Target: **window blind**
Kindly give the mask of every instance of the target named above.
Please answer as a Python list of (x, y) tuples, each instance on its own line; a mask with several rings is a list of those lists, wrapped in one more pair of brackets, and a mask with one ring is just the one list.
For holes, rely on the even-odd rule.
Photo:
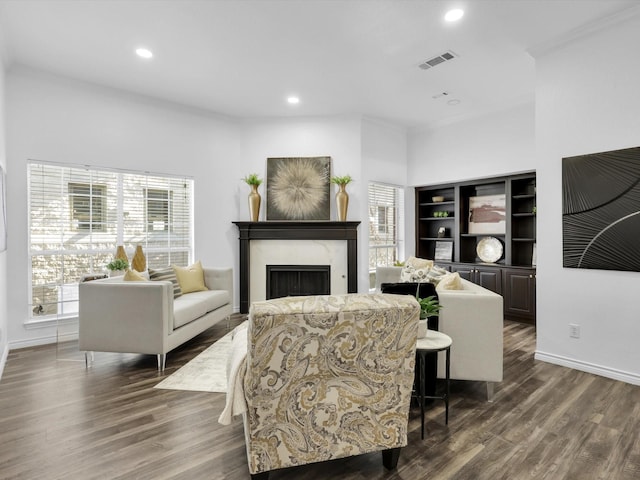
[(404, 190), (400, 187), (377, 183), (370, 183), (368, 190), (369, 230), (369, 268), (372, 273), (377, 265), (384, 266), (393, 265), (399, 258), (403, 245), (404, 239), (403, 235), (404, 229)]
[(192, 257), (193, 234), (192, 221), (193, 179), (129, 171), (29, 161), (28, 166), (29, 231), (30, 263), (30, 298), (31, 318), (44, 319), (50, 316), (72, 316), (78, 312), (78, 281), (85, 274), (104, 272), (106, 264), (113, 259), (117, 245), (123, 245), (130, 259), (137, 245), (142, 245), (146, 255), (148, 266), (157, 268), (172, 264), (187, 265)]

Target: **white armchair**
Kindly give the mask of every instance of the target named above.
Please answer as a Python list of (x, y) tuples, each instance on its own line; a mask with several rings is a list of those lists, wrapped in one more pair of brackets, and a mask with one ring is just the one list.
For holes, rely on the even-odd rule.
[[(482, 381), (487, 382), (487, 395), (489, 400), (493, 399), (494, 382), (501, 382), (503, 378), (503, 300), (501, 296), (469, 281), (461, 279), (463, 290), (445, 290), (435, 287), (442, 307), (439, 317), (439, 330), (454, 339), (451, 351), (451, 379)], [(400, 281), (401, 267), (376, 267), (376, 287), (379, 292), (381, 283), (395, 283)], [(438, 361), (438, 377), (444, 378), (444, 353)]]

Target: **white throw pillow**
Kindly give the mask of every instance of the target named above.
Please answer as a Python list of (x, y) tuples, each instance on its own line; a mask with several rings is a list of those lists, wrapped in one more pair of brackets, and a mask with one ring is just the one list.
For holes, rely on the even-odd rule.
[(443, 277), (450, 273), (449, 271), (441, 267), (434, 265), (430, 270), (427, 275), (427, 281), (428, 281), (436, 285), (440, 282)]
[(411, 266), (417, 269), (425, 269), (429, 270), (429, 269), (433, 268), (434, 264), (433, 260), (424, 259), (412, 256), (406, 260), (405, 265), (407, 266)]
[(419, 258), (412, 256), (407, 259), (400, 275), (400, 282), (405, 283), (409, 282), (413, 283), (418, 282), (427, 282), (430, 270), (435, 266), (432, 260)]
[(451, 272), (453, 273), (448, 273), (443, 276), (440, 280), (438, 284), (439, 289), (444, 290), (462, 290), (463, 286), (458, 272)]
[(405, 265), (401, 271), (400, 282), (405, 283), (409, 282), (413, 283), (420, 282), (420, 283), (429, 281), (427, 279), (429, 272), (430, 268), (416, 268), (410, 265)]

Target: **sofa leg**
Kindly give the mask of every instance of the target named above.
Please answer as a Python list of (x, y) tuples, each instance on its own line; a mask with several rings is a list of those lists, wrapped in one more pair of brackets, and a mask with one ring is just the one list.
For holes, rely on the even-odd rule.
[(85, 367), (88, 368), (92, 364), (94, 359), (94, 355), (93, 351), (85, 351)]
[(250, 474), (251, 480), (268, 480), (269, 476), (269, 472), (268, 471), (266, 472), (262, 472), (254, 474)]
[(164, 372), (166, 363), (166, 354), (157, 354), (158, 371), (163, 372)]
[(487, 392), (487, 401), (489, 402), (493, 402), (494, 400), (494, 382), (488, 382), (490, 381), (486, 382)]
[(399, 447), (382, 451), (383, 465), (386, 469), (390, 470), (394, 470), (397, 466), (400, 454), (401, 448)]

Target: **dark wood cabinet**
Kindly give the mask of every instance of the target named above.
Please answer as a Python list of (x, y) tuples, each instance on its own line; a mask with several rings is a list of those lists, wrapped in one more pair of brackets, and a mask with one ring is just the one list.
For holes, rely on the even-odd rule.
[(458, 272), (461, 278), (464, 278), (485, 288), (494, 292), (502, 295), (503, 290), (502, 269), (494, 267), (489, 267), (481, 265), (451, 264), (450, 267), (452, 272)]
[[(432, 259), (437, 263), (459, 273), (461, 277), (504, 296), (504, 317), (535, 324), (535, 285), (536, 229), (537, 212), (536, 203), (536, 175), (534, 171), (520, 174), (438, 185), (416, 187), (416, 257)], [(501, 256), (493, 263), (487, 263), (486, 252), (482, 247), (488, 243), (501, 247)], [(478, 221), (479, 212), (487, 218), (497, 217), (497, 220)], [(445, 243), (451, 247), (445, 249)]]
[(535, 305), (536, 279), (535, 270), (531, 269), (520, 269), (506, 268), (503, 270), (504, 278), (504, 314), (505, 318), (523, 321), (527, 323), (535, 324), (535, 318), (536, 312)]

